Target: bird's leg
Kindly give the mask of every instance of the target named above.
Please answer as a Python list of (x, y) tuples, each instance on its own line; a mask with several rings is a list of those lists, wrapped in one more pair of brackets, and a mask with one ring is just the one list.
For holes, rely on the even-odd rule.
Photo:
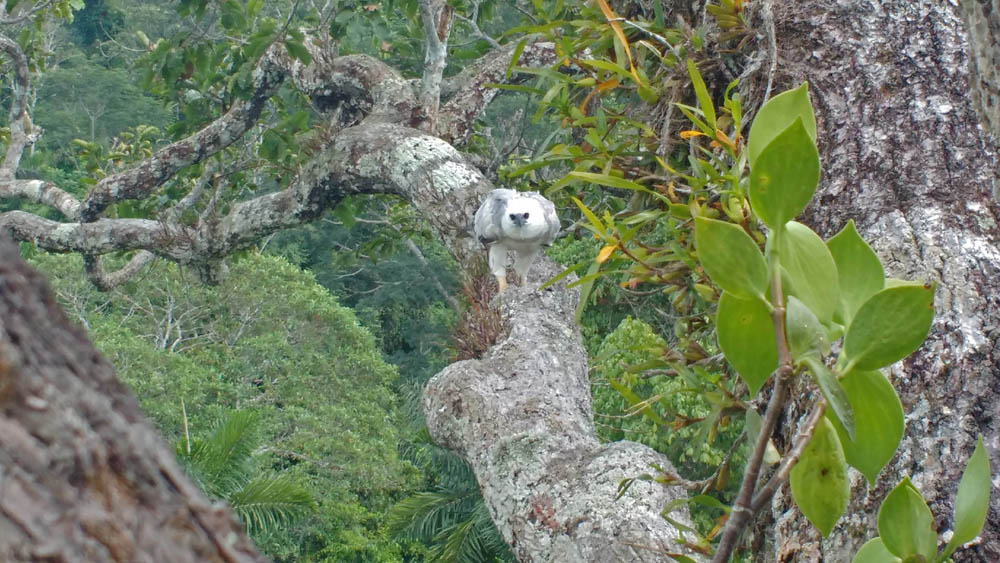
[(501, 293), (507, 288), (506, 271), (507, 252), (506, 247), (494, 243), (489, 249), (488, 254), (488, 262), (490, 270), (496, 278), (498, 283), (499, 289)]
[(527, 280), (527, 274), (538, 252), (537, 250), (533, 252), (515, 252), (514, 268), (518, 285), (523, 286)]

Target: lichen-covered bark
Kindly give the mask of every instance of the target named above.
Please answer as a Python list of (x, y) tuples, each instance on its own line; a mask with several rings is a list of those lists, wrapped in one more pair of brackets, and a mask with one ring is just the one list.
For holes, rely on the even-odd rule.
[(81, 328), (71, 326), (42, 277), (22, 263), (15, 248), (5, 237), (0, 243), (0, 560), (9, 562), (28, 561), (202, 562), (211, 561), (239, 562), (264, 561), (238, 523), (221, 507), (212, 505), (179, 469), (170, 450), (143, 416), (131, 393), (115, 378), (112, 367), (87, 340)]
[[(853, 474), (853, 500), (830, 538), (822, 539), (791, 504), (787, 488), (775, 498), (768, 518), (760, 524), (754, 545), (761, 561), (849, 561), (863, 542), (876, 535), (877, 507), (890, 489), (907, 474), (929, 502), (939, 533), (950, 529), (957, 481), (978, 435), (982, 433), (995, 475), (1000, 468), (1000, 351), (1000, 302), (1000, 231), (994, 185), (999, 164), (996, 149), (980, 128), (970, 96), (966, 32), (958, 8), (951, 3), (907, 0), (817, 0), (802, 2), (772, 2), (778, 50), (777, 91), (807, 79), (817, 113), (824, 180), (804, 220), (827, 237), (833, 235), (851, 217), (882, 258), (890, 277), (937, 281), (936, 319), (929, 339), (919, 351), (890, 371), (906, 411), (906, 431), (898, 453), (871, 490), (857, 473)], [(994, 479), (990, 509), (981, 539), (954, 557), (959, 561), (1000, 561), (1000, 495)], [(786, 437), (795, 431), (790, 420)]]
[[(684, 552), (677, 543), (680, 532), (659, 515), (661, 510), (673, 499), (686, 497), (686, 491), (637, 480), (622, 498), (615, 500), (619, 484), (624, 479), (650, 473), (656, 465), (671, 472), (670, 460), (646, 446), (630, 442), (600, 444), (595, 435), (586, 356), (578, 326), (574, 321), (578, 292), (560, 286), (537, 292), (539, 284), (559, 273), (559, 267), (546, 260), (534, 267), (524, 288), (511, 287), (501, 297), (502, 308), (511, 332), (487, 352), (481, 359), (456, 362), (431, 379), (424, 393), (424, 409), (430, 431), (437, 442), (461, 454), (473, 466), (493, 519), (521, 562), (602, 562), (665, 561), (667, 552)], [(686, 523), (686, 510), (680, 510), (671, 517)]]

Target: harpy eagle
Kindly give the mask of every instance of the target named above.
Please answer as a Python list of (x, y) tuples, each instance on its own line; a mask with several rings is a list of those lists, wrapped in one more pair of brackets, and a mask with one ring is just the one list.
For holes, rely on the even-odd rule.
[(489, 268), (496, 278), (501, 292), (506, 288), (506, 268), (508, 251), (514, 253), (514, 268), (519, 286), (525, 282), (528, 270), (542, 246), (552, 244), (560, 230), (560, 223), (553, 203), (537, 192), (519, 192), (509, 189), (495, 189), (489, 193), (475, 214), (473, 225), (473, 230), (479, 241), (488, 246), (488, 258)]

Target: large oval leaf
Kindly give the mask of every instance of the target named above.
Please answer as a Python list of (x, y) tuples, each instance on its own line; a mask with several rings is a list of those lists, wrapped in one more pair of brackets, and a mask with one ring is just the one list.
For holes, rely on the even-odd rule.
[(822, 323), (829, 325), (832, 321), (839, 293), (838, 271), (832, 255), (820, 237), (808, 227), (800, 223), (792, 221), (786, 224), (784, 230), (778, 238), (778, 254), (780, 263), (786, 274), (790, 287), (785, 288), (785, 295), (794, 295), (806, 305)]
[(845, 374), (853, 369), (868, 370), (878, 369), (891, 364), (907, 356), (919, 347), (928, 334), (933, 318), (933, 284), (920, 285), (912, 284), (886, 288), (875, 294), (859, 308), (846, 333), (843, 351), (847, 367)]
[(828, 413), (840, 438), (847, 462), (861, 472), (873, 487), (881, 470), (894, 456), (904, 431), (904, 422), (902, 405), (892, 385), (880, 371), (853, 371), (839, 381), (846, 394), (854, 415), (855, 435), (853, 439), (848, 436), (843, 425)]
[(768, 144), (751, 167), (749, 195), (751, 206), (759, 218), (770, 228), (777, 229), (798, 215), (812, 198), (820, 177), (819, 155), (813, 140), (806, 131), (801, 119), (797, 119)]
[(933, 517), (925, 501), (906, 476), (884, 500), (878, 514), (878, 531), (887, 551), (903, 559), (915, 555), (922, 555), (927, 562), (933, 560), (937, 553), (937, 535), (933, 527)]
[(696, 244), (699, 260), (712, 281), (724, 290), (738, 297), (745, 298), (757, 297), (763, 299), (768, 285), (768, 276), (766, 263), (756, 243), (742, 228), (734, 224), (702, 217), (695, 217)]
[(789, 351), (796, 365), (808, 357), (820, 358), (829, 352), (829, 344), (826, 331), (814, 313), (800, 300), (791, 294), (786, 301), (786, 335)]
[(717, 322), (717, 333), (719, 344), (726, 358), (749, 388), (751, 397), (757, 393), (778, 365), (776, 341), (773, 324), (768, 306), (758, 298), (742, 299), (724, 291), (718, 303)]
[(949, 542), (943, 555), (948, 556), (959, 546), (974, 539), (981, 531), (985, 522), (989, 505), (991, 485), (991, 479), (989, 463), (981, 436), (977, 440), (977, 444), (960, 481), (955, 502), (953, 535)]
[(844, 326), (848, 326), (858, 308), (874, 294), (885, 287), (884, 271), (879, 258), (871, 248), (859, 235), (851, 219), (844, 228), (826, 243), (837, 267), (840, 290), (835, 320)]
[(772, 98), (760, 108), (750, 129), (747, 148), (749, 163), (753, 167), (759, 155), (780, 133), (786, 129), (797, 119), (801, 119), (805, 129), (810, 138), (814, 141), (816, 137), (816, 126), (814, 114), (809, 98), (807, 84), (804, 83), (797, 88), (783, 92)]
[(791, 471), (789, 479), (793, 498), (801, 511), (818, 530), (825, 536), (829, 534), (846, 507), (850, 493), (845, 460), (837, 434), (828, 420), (824, 416), (816, 426), (813, 435), (798, 461)]
[(852, 560), (852, 563), (900, 563), (903, 561), (890, 553), (885, 547), (881, 539), (877, 537), (865, 543)]

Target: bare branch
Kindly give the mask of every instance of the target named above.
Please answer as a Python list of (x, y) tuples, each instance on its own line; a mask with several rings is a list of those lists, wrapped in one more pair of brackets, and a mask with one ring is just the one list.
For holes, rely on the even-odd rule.
[(100, 290), (107, 291), (116, 287), (130, 280), (140, 271), (155, 260), (156, 256), (149, 251), (141, 250), (134, 255), (126, 265), (113, 272), (109, 272), (104, 269), (102, 256), (84, 255), (84, 267), (89, 280)]
[[(467, 138), (475, 121), (495, 96), (499, 93), (498, 89), (486, 86), (487, 84), (509, 82), (505, 75), (517, 44), (512, 43), (485, 55), (449, 81), (458, 86), (453, 96), (441, 107), (435, 129), (436, 134), (452, 143), (460, 143)], [(554, 63), (556, 56), (553, 43), (544, 42), (527, 43), (519, 58), (518, 65), (528, 67), (541, 67)]]
[(423, 23), (425, 40), (425, 53), (424, 70), (421, 83), (420, 101), (428, 127), (427, 131), (433, 131), (437, 118), (440, 101), (440, 91), (443, 74), (447, 59), (447, 43), (453, 19), (454, 9), (443, 0), (419, 0), (421, 18)]
[(27, 110), (27, 99), (29, 91), (29, 74), (27, 57), (17, 43), (8, 37), (0, 35), (0, 48), (12, 61), (14, 66), (12, 99), (9, 114), (10, 142), (0, 172), (0, 179), (12, 181), (25, 148), (37, 141), (40, 134), (39, 130), (33, 131), (31, 120)]
[(222, 116), (191, 136), (166, 146), (128, 170), (102, 179), (86, 197), (81, 217), (86, 221), (94, 220), (108, 206), (119, 201), (146, 197), (182, 169), (196, 163), (228, 146), (242, 137), (256, 122), (266, 102), (285, 78), (285, 72), (275, 63), (276, 51), (284, 48), (274, 44), (262, 58), (253, 73), (253, 91), (248, 99), (236, 100), (228, 111)]
[(821, 400), (814, 404), (812, 411), (802, 424), (795, 438), (793, 446), (782, 460), (777, 470), (768, 481), (756, 494), (751, 504), (751, 512), (755, 514), (770, 502), (777, 489), (787, 480), (792, 469), (800, 458), (814, 431), (825, 411), (826, 404), (825, 400)]
[(67, 192), (59, 188), (55, 184), (38, 179), (26, 180), (12, 180), (0, 181), (0, 197), (4, 198), (11, 197), (18, 197), (27, 199), (33, 202), (50, 206), (57, 210), (70, 220), (79, 220), (82, 205), (79, 200)]
[(49, 7), (55, 0), (45, 0), (25, 9), (19, 15), (9, 15), (6, 9), (6, 3), (0, 6), (0, 25), (11, 25), (21, 23), (28, 20), (37, 13)]

